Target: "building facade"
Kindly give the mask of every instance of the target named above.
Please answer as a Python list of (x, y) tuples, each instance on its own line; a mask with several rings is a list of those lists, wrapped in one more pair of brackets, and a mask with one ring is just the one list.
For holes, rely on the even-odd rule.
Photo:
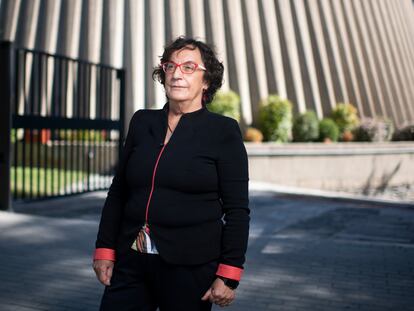
[(224, 90), (232, 89), (240, 95), (242, 122), (246, 124), (254, 124), (257, 117), (260, 100), (274, 93), (293, 101), (295, 114), (314, 109), (319, 118), (327, 116), (338, 102), (349, 102), (356, 106), (361, 117), (385, 116), (391, 118), (398, 127), (414, 123), (414, 8), (412, 0), (0, 0), (0, 40), (13, 41), (17, 47), (23, 47), (126, 68), (127, 118), (136, 110), (142, 108), (159, 108), (166, 102), (162, 86), (151, 79), (152, 68), (157, 65), (165, 44), (180, 35), (192, 36), (213, 44), (226, 69)]

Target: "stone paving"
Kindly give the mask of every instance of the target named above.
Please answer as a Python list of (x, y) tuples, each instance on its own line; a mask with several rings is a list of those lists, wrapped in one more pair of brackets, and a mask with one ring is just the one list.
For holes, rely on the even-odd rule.
[[(268, 191), (251, 191), (251, 229), (245, 274), (237, 293), (237, 300), (226, 310), (249, 311), (276, 310), (283, 311), (382, 310), (403, 311), (414, 310), (414, 206), (391, 205), (304, 196), (286, 195)], [(97, 310), (103, 288), (97, 281), (91, 268), (91, 259), (100, 211), (105, 195), (101, 192), (64, 199), (40, 202), (28, 205), (16, 204), (14, 213), (0, 212), (0, 311), (75, 310)], [(213, 310), (222, 310), (219, 306)]]

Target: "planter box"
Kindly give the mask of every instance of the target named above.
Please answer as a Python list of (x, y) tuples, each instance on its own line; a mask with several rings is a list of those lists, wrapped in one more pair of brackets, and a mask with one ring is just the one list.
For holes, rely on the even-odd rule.
[(390, 186), (396, 186), (410, 184), (414, 184), (414, 142), (353, 143), (335, 143), (331, 144), (317, 143), (290, 143), (286, 144), (268, 143), (245, 143), (249, 158), (249, 174), (250, 180), (269, 182), (281, 185), (333, 191), (345, 191), (349, 190), (361, 192), (370, 189), (385, 189)]

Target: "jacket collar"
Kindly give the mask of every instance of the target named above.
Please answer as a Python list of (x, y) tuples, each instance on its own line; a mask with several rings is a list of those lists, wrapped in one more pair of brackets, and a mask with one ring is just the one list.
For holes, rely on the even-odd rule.
[[(200, 115), (207, 111), (206, 105), (204, 103), (201, 108), (197, 110), (190, 112), (185, 113), (181, 116), (184, 117), (191, 117)], [(169, 102), (165, 103), (162, 109), (163, 111), (165, 116), (168, 116), (169, 106)]]

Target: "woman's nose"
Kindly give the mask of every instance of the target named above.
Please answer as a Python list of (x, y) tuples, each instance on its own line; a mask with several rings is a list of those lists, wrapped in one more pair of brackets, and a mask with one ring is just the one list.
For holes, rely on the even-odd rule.
[(172, 76), (174, 79), (181, 78), (182, 76), (181, 68), (178, 67), (180, 66), (176, 66), (172, 74)]

